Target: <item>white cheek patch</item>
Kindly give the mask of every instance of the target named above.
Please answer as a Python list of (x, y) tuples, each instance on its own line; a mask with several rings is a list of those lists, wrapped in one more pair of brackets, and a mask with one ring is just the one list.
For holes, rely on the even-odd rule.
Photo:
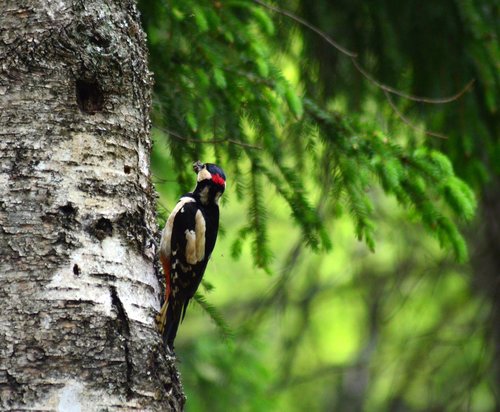
[(212, 179), (212, 176), (210, 172), (205, 168), (199, 171), (197, 178), (197, 182), (208, 179)]
[(189, 197), (182, 197), (177, 204), (170, 215), (167, 221), (163, 230), (160, 245), (160, 254), (170, 259), (171, 251), (171, 240), (174, 221), (176, 216), (180, 209), (187, 203), (194, 202), (195, 200)]

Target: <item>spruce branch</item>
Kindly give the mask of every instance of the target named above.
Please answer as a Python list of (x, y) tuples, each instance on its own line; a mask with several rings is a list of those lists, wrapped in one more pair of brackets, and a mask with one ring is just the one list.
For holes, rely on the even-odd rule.
[(230, 340), (234, 338), (234, 333), (230, 327), (227, 323), (222, 315), (215, 306), (209, 303), (204, 295), (199, 292), (195, 292), (194, 299), (200, 306), (203, 310), (211, 319), (214, 323), (223, 339), (226, 340)]
[[(322, 38), (329, 44), (342, 54), (348, 57), (356, 70), (368, 81), (382, 91), (391, 108), (402, 121), (414, 129), (419, 130), (416, 126), (403, 115), (398, 109), (391, 98), (391, 94), (404, 98), (411, 101), (427, 104), (446, 104), (458, 100), (468, 91), (474, 86), (475, 79), (470, 80), (461, 90), (450, 96), (439, 98), (432, 98), (423, 96), (419, 96), (404, 92), (379, 81), (360, 64), (357, 53), (351, 51), (342, 46), (323, 31), (290, 11), (276, 6), (271, 5), (261, 0), (251, 0), (255, 3), (273, 12), (287, 17), (310, 30)], [(448, 138), (440, 133), (424, 130), (425, 134), (443, 139)]]
[(263, 148), (259, 146), (247, 143), (237, 140), (229, 138), (217, 139), (206, 140), (200, 139), (190, 138), (183, 136), (176, 132), (168, 129), (155, 126), (154, 128), (163, 132), (179, 140), (185, 141), (190, 143), (201, 144), (211, 144), (228, 143), (247, 148), (252, 149), (262, 150)]

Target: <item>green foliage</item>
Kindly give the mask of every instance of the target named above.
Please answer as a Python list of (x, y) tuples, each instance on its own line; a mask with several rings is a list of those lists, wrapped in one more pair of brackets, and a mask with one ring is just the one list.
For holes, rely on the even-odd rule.
[[(443, 133), (448, 139), (438, 139), (428, 135), (426, 145), (445, 152), (454, 164), (460, 166), (455, 170), (466, 182), (477, 190), (484, 187), (490, 173), (497, 174), (493, 148), (497, 143), (499, 135), (500, 75), (498, 64), (500, 56), (498, 14), (498, 2), (491, 0), (446, 0), (424, 7), (417, 1), (404, 2), (381, 5), (375, 2), (368, 3), (360, 1), (334, 3), (300, 1), (286, 2), (281, 7), (293, 7), (300, 16), (358, 54), (357, 61), (377, 79), (408, 94), (438, 98), (452, 95), (474, 79), (473, 90), (457, 100), (442, 105), (428, 104), (402, 99), (396, 102), (399, 109), (408, 119), (423, 119), (429, 129)], [(309, 30), (302, 30), (303, 38), (302, 57), (306, 64), (302, 65), (300, 74), (307, 91), (322, 101), (341, 95), (347, 105), (349, 112), (358, 111), (365, 96), (375, 100), (381, 109), (378, 114), (387, 117), (387, 111), (382, 111), (388, 104), (385, 94), (361, 76), (346, 57), (341, 56), (337, 50), (318, 40), (317, 34)], [(292, 24), (282, 24), (282, 37), (292, 36), (296, 29)], [(398, 115), (395, 122), (402, 123)]]
[(252, 250), (255, 263), (262, 268), (268, 268), (269, 262), (271, 257), (270, 252), (267, 247), (267, 211), (263, 202), (263, 190), (261, 182), (261, 169), (258, 162), (255, 162), (252, 168), (250, 179), (251, 197), (248, 217), (249, 225), (246, 229), (255, 233), (255, 237), (252, 242)]
[(184, 377), (183, 381), (188, 399), (189, 409), (203, 411), (208, 409), (216, 411), (226, 411), (235, 410), (243, 412), (259, 412), (265, 410), (276, 410), (276, 402), (267, 393), (267, 386), (272, 378), (271, 369), (259, 360), (261, 348), (253, 347), (246, 342), (240, 340), (237, 345), (219, 344), (216, 339), (205, 338), (197, 341), (195, 345), (186, 346), (178, 354), (184, 361), (178, 366)]
[[(215, 306), (209, 303), (205, 297), (199, 292), (195, 292), (194, 299), (200, 306), (208, 315), (212, 320), (221, 334), (222, 338), (226, 340), (232, 338), (233, 332)], [(204, 287), (208, 291), (210, 291), (212, 287), (207, 285), (205, 281)]]
[[(155, 81), (153, 120), (155, 138), (167, 143), (170, 155), (152, 159), (158, 170), (177, 182), (162, 187), (165, 209), (193, 185), (192, 160), (214, 159), (227, 171), (228, 186), (223, 205), (223, 219), (228, 235), (219, 240), (216, 251), (233, 259), (213, 258), (209, 269), (225, 279), (204, 285), (206, 294), (216, 287), (212, 306), (201, 293), (195, 298), (223, 336), (235, 336), (222, 344), (202, 332), (180, 344), (181, 367), (192, 410), (203, 410), (206, 403), (219, 410), (285, 410), (346, 410), (357, 400), (358, 410), (407, 410), (489, 408), (494, 402), (488, 387), (491, 377), (479, 375), (489, 362), (484, 335), (475, 328), (485, 322), (487, 308), (469, 294), (464, 273), (452, 273), (444, 254), (451, 252), (457, 262), (467, 261), (468, 250), (461, 230), (475, 217), (476, 195), (499, 169), (498, 116), (499, 97), (497, 9), (491, 0), (389, 3), (301, 1), (279, 3), (359, 54), (356, 62), (381, 81), (401, 89), (404, 93), (437, 97), (452, 94), (475, 77), (475, 91), (443, 107), (397, 97), (391, 100), (356, 70), (351, 60), (288, 15), (272, 13), (254, 1), (171, 0), (167, 2), (141, 1)], [(351, 379), (363, 382), (370, 376), (362, 393), (352, 393)], [(425, 127), (448, 136), (442, 140), (423, 133)], [(233, 333), (225, 318), (245, 327)], [(458, 387), (470, 388), (470, 398), (456, 391)], [(435, 238), (443, 250), (438, 252), (427, 234)], [(368, 248), (349, 242), (352, 237), (364, 242)], [(466, 374), (472, 367), (479, 372), (470, 378)], [(235, 215), (230, 223), (224, 221), (231, 210)], [(249, 261), (262, 270), (254, 272)], [(270, 294), (269, 280), (275, 284)]]
[[(204, 158), (210, 154), (208, 144), (201, 144), (203, 140), (215, 141), (219, 160), (231, 178), (228, 184), (237, 185), (239, 199), (248, 198), (248, 224), (245, 232), (252, 240), (255, 263), (268, 271), (271, 254), (266, 235), (266, 208), (262, 189), (267, 169), (276, 164), (284, 175), (271, 181), (277, 190), (283, 192), (283, 185), (290, 186), (287, 177), (302, 186), (304, 182), (296, 171), (285, 171), (281, 129), (290, 112), (299, 119), (303, 112), (302, 103), (295, 90), (271, 61), (270, 42), (266, 39), (274, 33), (274, 24), (269, 14), (250, 2), (237, 1), (216, 5), (210, 2), (183, 1), (172, 3), (171, 13), (158, 4), (145, 4), (144, 8), (149, 11), (145, 17), (152, 53), (151, 63), (157, 79), (156, 84), (154, 123), (159, 130), (166, 130), (169, 145), (178, 175), (178, 181), (182, 191), (189, 190), (187, 171), (193, 159)], [(327, 247), (329, 242), (304, 194), (293, 194), (292, 186), (287, 197), (296, 220), (308, 232), (311, 245), (322, 244)], [(244, 169), (251, 172), (248, 186), (244, 176)], [(236, 255), (239, 246), (236, 242), (234, 249)]]
[[(438, 238), (443, 246), (452, 249), (458, 261), (465, 261), (467, 257), (465, 242), (451, 218), (469, 220), (473, 218), (476, 205), (474, 194), (466, 184), (455, 176), (450, 161), (441, 153), (421, 147), (417, 149), (406, 148), (390, 141), (389, 137), (367, 126), (356, 128), (338, 115), (330, 115), (309, 102), (309, 110), (318, 121), (320, 132), (325, 148), (325, 155), (334, 176), (335, 193), (345, 201), (346, 207), (355, 224), (357, 239), (364, 240), (372, 251), (375, 247), (374, 232), (373, 206), (368, 189), (374, 186), (372, 176), (378, 176), (382, 188), (387, 194), (394, 195), (398, 202), (409, 210), (422, 221), (426, 228)], [(350, 137), (346, 141), (341, 138), (346, 135)]]
[[(239, 233), (251, 240), (255, 265), (269, 271), (272, 254), (267, 235), (267, 211), (264, 187), (272, 186), (288, 204), (294, 221), (302, 230), (306, 243), (314, 250), (329, 250), (331, 243), (317, 210), (312, 205), (307, 186), (329, 184), (324, 191), (327, 203), (341, 202), (354, 221), (356, 237), (374, 251), (376, 237), (373, 201), (370, 194), (377, 184), (373, 177), (378, 175), (382, 190), (395, 196), (400, 204), (412, 211), (440, 240), (443, 246), (451, 248), (459, 260), (466, 259), (465, 244), (456, 226), (457, 218), (471, 219), (474, 213), (474, 203), (470, 189), (453, 174), (453, 170), (445, 155), (434, 150), (428, 154), (423, 144), (415, 148), (396, 143), (393, 138), (382, 137), (375, 127), (359, 123), (353, 115), (325, 110), (309, 96), (303, 102), (294, 86), (283, 75), (274, 58), (274, 22), (268, 12), (251, 1), (232, 1), (221, 3), (197, 1), (171, 1), (171, 10), (162, 9), (161, 4), (149, 5), (156, 9), (145, 14), (152, 53), (151, 62), (156, 79), (154, 124), (161, 130), (165, 130), (181, 190), (189, 190), (187, 172), (193, 160), (211, 155), (210, 146), (202, 141), (213, 141), (218, 159), (227, 171), (229, 183), (238, 186), (238, 197), (247, 203), (248, 222)], [(238, 256), (243, 241), (237, 237), (232, 249), (233, 256)], [(302, 164), (288, 165), (296, 152), (301, 152)], [(295, 136), (287, 136), (286, 131), (295, 128)], [(300, 128), (297, 124), (308, 124), (309, 128)], [(316, 139), (316, 150), (309, 149)], [(311, 130), (317, 130), (317, 136), (310, 135)]]

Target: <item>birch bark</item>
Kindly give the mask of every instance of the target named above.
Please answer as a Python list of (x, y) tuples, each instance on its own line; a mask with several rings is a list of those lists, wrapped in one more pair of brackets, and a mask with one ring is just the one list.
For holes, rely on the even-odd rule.
[(151, 76), (148, 71), (145, 39), (134, 0), (1, 0), (0, 5), (0, 408), (18, 410), (92, 411), (101, 410), (182, 410), (184, 398), (173, 359), (166, 355), (154, 325), (154, 316), (159, 307), (160, 286), (151, 239), (156, 231), (153, 188), (150, 181), (149, 158), (151, 144), (149, 119)]

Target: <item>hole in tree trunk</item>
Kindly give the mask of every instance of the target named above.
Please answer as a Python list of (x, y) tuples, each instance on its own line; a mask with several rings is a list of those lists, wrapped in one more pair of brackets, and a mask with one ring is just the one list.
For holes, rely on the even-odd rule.
[(99, 84), (95, 79), (91, 81), (87, 80), (80, 79), (76, 81), (76, 97), (78, 106), (83, 113), (93, 114), (102, 110), (104, 102), (104, 98), (103, 93)]
[(80, 269), (78, 265), (76, 264), (74, 264), (73, 269), (73, 273), (77, 276), (81, 275), (80, 274)]
[(71, 202), (68, 202), (66, 205), (62, 206), (59, 207), (60, 212), (64, 214), (66, 216), (70, 216), (74, 217), (76, 215), (77, 211), (76, 209)]
[(109, 236), (112, 236), (113, 232), (113, 227), (112, 223), (109, 219), (102, 217), (101, 217), (94, 223), (90, 229), (90, 232), (94, 235), (101, 241), (105, 238)]
[(124, 165), (124, 173), (126, 174), (130, 174), (131, 170), (131, 167), (128, 165)]

